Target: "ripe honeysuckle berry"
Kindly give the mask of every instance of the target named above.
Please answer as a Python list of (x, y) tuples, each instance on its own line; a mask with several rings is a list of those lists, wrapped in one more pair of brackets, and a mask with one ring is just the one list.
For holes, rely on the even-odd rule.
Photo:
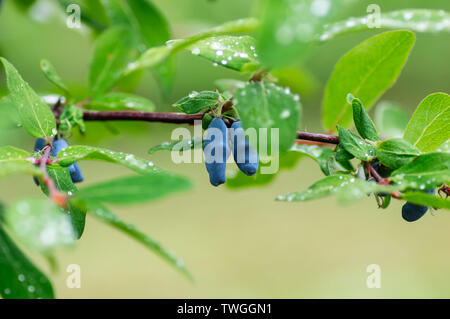
[(248, 139), (245, 134), (240, 121), (237, 121), (232, 124), (230, 132), (231, 132), (231, 140), (233, 147), (233, 151), (234, 159), (237, 165), (241, 171), (245, 174), (249, 176), (256, 174), (258, 167), (259, 162), (258, 153), (251, 147)]
[(210, 183), (214, 186), (218, 186), (226, 182), (225, 174), (226, 168), (226, 162), (230, 154), (230, 150), (228, 140), (228, 134), (227, 127), (222, 119), (218, 118), (214, 118), (208, 127), (204, 141), (203, 149), (205, 156), (205, 163), (210, 179)]
[[(419, 205), (408, 202), (403, 205), (402, 210), (402, 215), (403, 219), (409, 222), (413, 222), (416, 221), (422, 217), (427, 212), (429, 208), (426, 206)], [(430, 194), (434, 194), (434, 190), (427, 190), (426, 193)]]
[[(72, 164), (68, 167), (71, 178), (74, 183), (82, 182), (84, 179), (82, 175), (81, 170), (78, 164), (74, 163), (75, 164)], [(54, 158), (55, 157), (59, 154), (60, 151), (68, 147), (69, 146), (67, 142), (63, 139), (56, 139), (53, 143), (51, 154)]]

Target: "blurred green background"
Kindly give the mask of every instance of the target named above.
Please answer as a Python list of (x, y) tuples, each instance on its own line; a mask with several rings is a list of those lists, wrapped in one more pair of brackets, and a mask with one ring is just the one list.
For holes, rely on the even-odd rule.
[[(281, 172), (270, 186), (238, 190), (210, 186), (205, 168), (200, 164), (172, 164), (169, 153), (146, 154), (150, 147), (169, 140), (174, 125), (139, 123), (112, 123), (113, 131), (98, 123), (89, 123), (87, 137), (75, 136), (68, 141), (75, 144), (101, 145), (110, 149), (131, 152), (154, 161), (157, 165), (190, 178), (195, 186), (191, 191), (149, 204), (130, 207), (113, 207), (113, 211), (183, 257), (195, 278), (195, 283), (189, 282), (149, 251), (120, 233), (89, 217), (84, 236), (73, 250), (58, 252), (60, 271), (52, 274), (41, 256), (31, 255), (53, 280), (58, 298), (290, 298), (384, 297), (405, 298), (413, 297), (436, 298), (450, 297), (450, 254), (448, 250), (450, 217), (446, 211), (437, 211), (410, 225), (401, 219), (401, 205), (396, 202), (386, 211), (378, 210), (373, 197), (346, 207), (338, 206), (334, 198), (307, 203), (281, 203), (273, 201), (276, 195), (306, 188), (322, 175), (315, 163), (304, 158), (295, 169)], [(10, 1), (6, 0), (0, 14), (0, 54), (10, 60), (39, 93), (56, 92), (40, 72), (39, 60), (46, 57), (54, 64), (66, 82), (80, 95), (86, 94), (87, 78), (93, 38), (89, 32), (67, 29), (62, 12), (42, 5), (33, 11), (34, 20), (20, 12)], [(397, 84), (382, 98), (400, 103), (410, 114), (426, 94), (439, 91), (450, 92), (450, 35), (418, 34), (415, 48)], [(323, 89), (336, 61), (353, 46), (376, 32), (372, 31), (340, 38), (318, 47), (303, 64), (308, 67), (298, 66), (288, 80), (302, 97), (304, 116), (300, 127), (312, 131), (321, 131), (320, 108)], [(154, 0), (170, 21), (175, 37), (182, 37), (226, 21), (253, 15), (257, 12), (257, 2), (237, 0)], [(237, 73), (212, 66), (210, 62), (183, 52), (178, 57), (177, 75), (172, 96), (166, 100), (161, 97), (157, 84), (148, 73), (141, 83), (137, 92), (157, 102), (159, 111), (168, 111), (172, 102), (193, 90), (212, 89), (214, 80), (224, 78), (246, 79)], [(0, 199), (9, 202), (27, 196), (42, 196), (29, 177), (16, 176), (0, 182)], [(131, 173), (121, 167), (95, 162), (81, 162), (87, 184)], [(376, 1), (386, 11), (402, 8), (437, 8), (450, 10), (450, 2), (446, 0)], [(80, 264), (82, 273), (82, 286), (79, 290), (66, 288), (66, 267), (70, 264)], [(371, 264), (381, 265), (382, 289), (368, 289), (366, 267)], [(34, 141), (18, 129), (12, 145), (31, 150)], [(374, 1), (357, 1), (352, 10), (355, 16), (365, 15), (367, 4)], [(0, 93), (5, 88), (2, 74)]]

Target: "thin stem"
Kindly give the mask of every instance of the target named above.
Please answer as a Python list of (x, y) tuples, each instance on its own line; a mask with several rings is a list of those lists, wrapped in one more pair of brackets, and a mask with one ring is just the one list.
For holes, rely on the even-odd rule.
[(298, 131), (297, 134), (297, 139), (304, 140), (312, 141), (330, 144), (335, 144), (335, 145), (339, 144), (339, 137), (337, 136), (325, 134), (314, 133)]
[(48, 174), (47, 169), (47, 165), (48, 161), (50, 161), (49, 157), (52, 149), (52, 145), (46, 145), (43, 150), (43, 155), (39, 164), (43, 175), (42, 177), (42, 181), (47, 188), (49, 192), (50, 198), (58, 205), (63, 208), (66, 208), (67, 204), (67, 196), (59, 192), (53, 180)]

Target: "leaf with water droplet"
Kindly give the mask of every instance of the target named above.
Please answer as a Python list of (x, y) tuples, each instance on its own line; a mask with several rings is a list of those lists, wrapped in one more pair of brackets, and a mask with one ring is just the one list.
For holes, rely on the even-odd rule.
[(187, 114), (193, 114), (201, 112), (206, 110), (213, 109), (219, 102), (220, 95), (218, 92), (210, 91), (202, 91), (200, 92), (193, 92), (174, 103), (173, 106), (177, 108), (183, 112)]
[(11, 239), (6, 232), (0, 223), (0, 295), (5, 299), (25, 299), (38, 298), (49, 299), (54, 298), (53, 288), (49, 280), (24, 254)]
[(433, 189), (443, 184), (450, 184), (450, 153), (429, 153), (421, 155), (414, 161), (394, 171), (389, 180), (398, 185), (401, 185), (402, 189), (423, 190), (428, 190)]
[(149, 161), (139, 158), (132, 154), (117, 152), (102, 148), (80, 145), (73, 145), (75, 146), (70, 146), (62, 151), (58, 155), (58, 164), (62, 166), (67, 167), (76, 162), (82, 160), (89, 160), (102, 161), (119, 164), (139, 173), (144, 174), (153, 174), (164, 173), (164, 171)]
[(255, 48), (255, 40), (249, 36), (218, 36), (216, 37), (207, 38), (198, 42), (190, 48), (192, 54), (203, 57), (224, 67), (238, 71), (242, 71), (245, 69), (246, 71), (255, 70), (259, 67), (258, 55)]
[(62, 209), (49, 200), (45, 199), (24, 199), (13, 204), (8, 208), (4, 215), (4, 222), (20, 241), (30, 248), (43, 253), (50, 253), (55, 247), (72, 245), (76, 238), (76, 233), (69, 217), (62, 210)]
[(443, 93), (436, 93), (429, 95), (420, 103), (408, 124), (404, 135), (404, 139), (410, 142), (419, 149), (424, 152), (429, 152), (435, 149), (450, 138), (450, 95)]
[(350, 126), (352, 121), (352, 110), (351, 106), (345, 98), (349, 92), (364, 102), (366, 110), (369, 110), (376, 101), (388, 88), (392, 86), (399, 75), (406, 62), (415, 41), (415, 36), (412, 32), (406, 31), (392, 31), (377, 35), (363, 42), (351, 50), (342, 57), (336, 65), (333, 72), (328, 81), (323, 102), (322, 111), (322, 118), (324, 127), (328, 130), (335, 130), (337, 124), (345, 128)]
[(88, 109), (104, 111), (131, 110), (136, 111), (151, 112), (155, 110), (155, 106), (154, 103), (146, 98), (137, 95), (126, 93), (116, 92), (112, 92), (96, 97), (83, 106)]
[(401, 195), (403, 200), (419, 205), (421, 205), (436, 208), (441, 208), (445, 209), (450, 210), (450, 200), (446, 198), (445, 199), (440, 197), (422, 192), (407, 192)]
[(416, 32), (430, 32), (428, 33), (450, 32), (450, 12), (442, 10), (422, 9), (403, 9), (390, 12), (381, 12), (379, 18), (374, 20), (375, 16), (352, 17), (344, 21), (335, 22), (325, 25), (319, 37), (320, 41), (325, 41), (330, 40), (338, 36), (359, 31), (367, 31), (368, 27), (372, 26), (378, 29), (407, 29)]
[(61, 132), (71, 132), (74, 128), (78, 127), (81, 133), (85, 133), (85, 124), (83, 118), (83, 110), (79, 107), (73, 104), (67, 104), (63, 109), (61, 113), (60, 118), (59, 128)]
[(31, 156), (31, 154), (23, 150), (10, 146), (0, 146), (0, 177), (4, 177), (13, 174), (20, 173), (37, 176), (41, 176), (42, 172), (36, 167), (32, 163), (29, 159)]
[(340, 142), (340, 146), (342, 147), (348, 152), (357, 158), (363, 161), (370, 161), (374, 159), (376, 155), (376, 150), (377, 150), (376, 146), (370, 144), (366, 142), (359, 137), (348, 130), (343, 129), (342, 127), (338, 126), (338, 130)]
[(337, 194), (340, 202), (343, 203), (350, 203), (358, 199), (364, 198), (367, 194), (384, 192), (388, 193), (394, 191), (395, 189), (388, 186), (383, 186), (376, 183), (363, 180), (361, 180), (352, 175), (345, 175), (340, 174), (336, 175), (331, 175), (324, 178), (315, 183), (306, 190), (304, 191), (289, 193), (285, 195), (281, 195), (277, 197), (277, 201), (286, 201), (290, 202), (307, 201), (315, 199), (318, 199)]
[(268, 155), (272, 153), (271, 145), (279, 149), (280, 154), (288, 151), (292, 146), (296, 137), (296, 133), (301, 117), (301, 106), (296, 96), (291, 93), (289, 89), (280, 87), (272, 83), (258, 82), (247, 83), (244, 88), (239, 89), (236, 93), (233, 101), (238, 111), (243, 126), (245, 130), (250, 129), (255, 130), (258, 137), (259, 148), (267, 149)]
[(29, 85), (28, 83), (24, 81), (18, 72), (10, 62), (3, 58), (0, 58), (0, 60), (3, 64), (6, 72), (6, 77), (10, 100), (16, 108), (20, 117), (20, 121), (24, 128), (31, 136), (44, 138), (47, 137), (53, 137), (56, 133), (56, 121), (49, 106), (45, 104), (42, 100)]
[(183, 275), (192, 280), (192, 277), (186, 268), (183, 260), (167, 250), (160, 244), (152, 238), (136, 229), (133, 225), (125, 223), (113, 214), (108, 208), (103, 205), (97, 204), (91, 204), (88, 208), (88, 213), (115, 228), (121, 231), (137, 241), (156, 254), (183, 274)]
[(179, 141), (170, 142), (166, 142), (151, 148), (148, 153), (153, 154), (158, 151), (164, 150), (171, 151), (183, 151), (196, 148), (201, 148), (203, 143), (203, 139), (201, 138), (193, 138), (191, 139), (187, 139)]
[(414, 146), (406, 140), (399, 138), (395, 138), (393, 139), (385, 140), (378, 144), (377, 157), (382, 164), (392, 169), (397, 169), (411, 162), (420, 155), (420, 151)]

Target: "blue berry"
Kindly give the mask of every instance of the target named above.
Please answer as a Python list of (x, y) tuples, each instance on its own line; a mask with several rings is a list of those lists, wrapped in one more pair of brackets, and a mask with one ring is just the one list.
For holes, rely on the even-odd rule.
[(35, 142), (34, 151), (34, 152), (38, 152), (42, 150), (45, 147), (46, 143), (45, 139), (41, 138), (37, 138)]
[[(209, 125), (204, 142), (203, 149), (205, 156), (206, 168), (209, 174), (210, 182), (213, 186), (218, 186), (226, 182), (225, 174), (226, 168), (226, 162), (230, 154), (230, 150), (228, 140), (228, 134), (227, 127), (222, 119), (218, 118), (214, 118)], [(220, 153), (215, 153), (220, 151)]]
[[(82, 175), (81, 170), (78, 164), (74, 163), (68, 167), (71, 178), (74, 183), (82, 182), (84, 179)], [(55, 157), (59, 154), (60, 151), (68, 147), (69, 146), (67, 142), (63, 139), (56, 139), (53, 144), (51, 154), (54, 158)]]
[(240, 121), (237, 121), (232, 124), (231, 128), (233, 129), (232, 138), (233, 151), (234, 159), (237, 165), (242, 172), (247, 175), (250, 176), (254, 175), (257, 172), (259, 160), (258, 159), (258, 154), (250, 145), (248, 138), (246, 137)]
[[(403, 219), (409, 222), (413, 222), (416, 221), (426, 214), (425, 213), (430, 209), (426, 206), (419, 205), (408, 202), (403, 205), (402, 210), (402, 215)], [(426, 193), (430, 194), (434, 194), (434, 190), (427, 190)]]

